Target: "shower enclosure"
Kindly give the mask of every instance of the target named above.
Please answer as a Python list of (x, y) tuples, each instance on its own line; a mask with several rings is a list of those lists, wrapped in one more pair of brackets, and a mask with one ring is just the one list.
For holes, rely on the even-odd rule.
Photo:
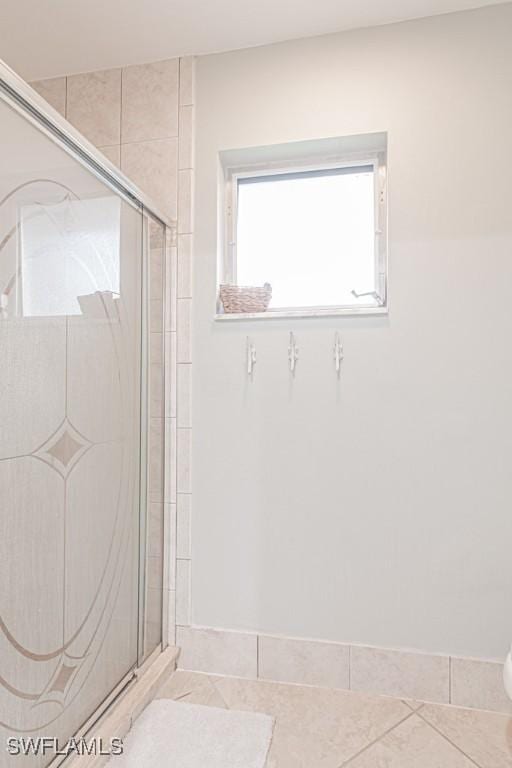
[(55, 758), (52, 753), (15, 759), (6, 752), (7, 739), (46, 736), (64, 742), (93, 721), (133, 677), (135, 669), (162, 643), (163, 491), (163, 289), (167, 224), (137, 190), (6, 67), (0, 63), (0, 728), (0, 765), (47, 765)]

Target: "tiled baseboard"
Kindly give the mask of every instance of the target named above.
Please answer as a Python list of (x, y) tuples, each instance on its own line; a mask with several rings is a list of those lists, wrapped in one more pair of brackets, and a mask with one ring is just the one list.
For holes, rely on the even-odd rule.
[(336, 688), (508, 713), (512, 713), (512, 704), (505, 695), (502, 680), (502, 664), (498, 662), (321, 641), (279, 637), (234, 631), (192, 627), (177, 627), (177, 644), (182, 650), (178, 666), (183, 669), (226, 675)]

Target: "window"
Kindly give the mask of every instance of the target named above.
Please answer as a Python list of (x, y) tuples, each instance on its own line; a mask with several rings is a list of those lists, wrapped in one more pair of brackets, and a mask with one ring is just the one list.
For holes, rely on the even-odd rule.
[(340, 157), (330, 161), (306, 162), (297, 158), (286, 166), (273, 163), (225, 169), (226, 196), (225, 201), (226, 225), (223, 266), (219, 282), (243, 286), (262, 286), (268, 282), (272, 288), (272, 298), (266, 314), (334, 314), (341, 312), (383, 311), (386, 306), (386, 238), (385, 153), (378, 152), (367, 156), (357, 153), (358, 157)]

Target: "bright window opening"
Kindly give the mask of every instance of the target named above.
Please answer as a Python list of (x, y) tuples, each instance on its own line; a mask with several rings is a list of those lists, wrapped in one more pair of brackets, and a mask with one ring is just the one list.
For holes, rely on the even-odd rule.
[[(383, 311), (387, 308), (386, 261), (386, 156), (381, 135), (342, 138), (223, 153), (225, 214), (225, 234), (219, 279), (219, 312), (239, 314), (333, 314), (346, 312)], [(251, 310), (251, 301), (244, 307), (244, 288), (251, 300), (251, 292), (271, 285), (271, 299), (263, 309)], [(342, 149), (338, 157), (320, 157), (323, 150), (328, 156), (333, 148)], [(365, 141), (374, 148), (367, 154), (360, 151)], [(357, 146), (357, 152), (343, 154), (343, 147)], [(288, 163), (279, 164), (279, 153), (290, 158)], [(248, 165), (237, 165), (235, 161), (246, 158)]]
[(272, 176), (243, 178), (238, 180), (237, 252), (237, 284), (260, 286), (267, 282), (272, 286), (271, 306), (284, 308), (347, 305), (357, 301), (351, 291), (363, 292), (373, 290), (375, 282), (375, 244), (374, 175), (372, 167), (280, 174)]

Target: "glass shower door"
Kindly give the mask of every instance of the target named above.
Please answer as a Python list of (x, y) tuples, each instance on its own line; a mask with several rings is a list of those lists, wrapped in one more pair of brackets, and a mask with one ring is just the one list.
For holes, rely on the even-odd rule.
[[(0, 101), (0, 716), (0, 766), (25, 764), (24, 759), (10, 757), (5, 750), (6, 739), (33, 736), (58, 737), (61, 743), (73, 735), (136, 665), (138, 656), (142, 311), (142, 214), (11, 106)], [(29, 765), (47, 765), (54, 757), (51, 751), (26, 759)]]

